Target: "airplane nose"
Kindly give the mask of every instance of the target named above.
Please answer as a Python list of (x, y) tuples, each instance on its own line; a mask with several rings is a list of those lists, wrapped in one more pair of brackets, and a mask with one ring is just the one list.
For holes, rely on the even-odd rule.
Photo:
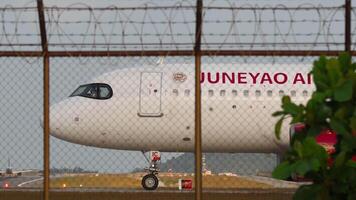
[[(73, 108), (79, 109), (78, 108), (78, 107), (74, 105), (73, 99), (68, 98), (50, 106), (50, 117), (49, 121), (50, 135), (63, 140), (72, 141), (76, 136), (76, 135), (72, 133), (76, 131), (76, 126), (73, 126), (73, 122), (75, 122), (75, 118), (73, 114)], [(42, 128), (44, 126), (44, 122), (43, 115), (40, 120), (40, 124)]]
[(50, 126), (50, 134), (55, 137), (62, 139), (66, 138), (71, 137), (72, 128), (71, 125), (71, 121), (72, 117), (71, 113), (72, 113), (71, 109), (73, 106), (71, 100), (72, 99), (66, 99), (62, 101), (50, 106), (50, 122), (49, 120)]
[(62, 110), (58, 107), (61, 107), (57, 104), (50, 106), (50, 134), (56, 137), (58, 137), (60, 133), (60, 126), (59, 126), (62, 122), (60, 121), (62, 113), (60, 111)]

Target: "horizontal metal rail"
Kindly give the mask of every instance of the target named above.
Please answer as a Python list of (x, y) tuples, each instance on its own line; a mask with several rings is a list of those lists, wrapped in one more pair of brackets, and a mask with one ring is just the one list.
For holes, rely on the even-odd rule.
[[(172, 50), (174, 51), (166, 50), (162, 50), (160, 51), (154, 50), (150, 51), (49, 51), (48, 54), (49, 57), (109, 57), (113, 56), (122, 57), (149, 56), (194, 56), (194, 51), (190, 50)], [(335, 51), (319, 50), (309, 51), (271, 50), (219, 50), (202, 50), (201, 53), (202, 56), (318, 56), (322, 55), (329, 56), (335, 56), (339, 55), (342, 51)], [(0, 57), (43, 57), (43, 52), (41, 51), (0, 51)], [(356, 51), (350, 51), (351, 55), (356, 56)]]

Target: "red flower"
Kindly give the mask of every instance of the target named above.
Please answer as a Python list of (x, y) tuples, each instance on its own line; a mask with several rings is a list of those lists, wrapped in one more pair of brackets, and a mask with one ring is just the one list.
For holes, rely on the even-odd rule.
[(352, 157), (352, 161), (356, 162), (356, 155), (353, 155)]
[(333, 165), (334, 159), (330, 157), (327, 159), (327, 165), (330, 167)]

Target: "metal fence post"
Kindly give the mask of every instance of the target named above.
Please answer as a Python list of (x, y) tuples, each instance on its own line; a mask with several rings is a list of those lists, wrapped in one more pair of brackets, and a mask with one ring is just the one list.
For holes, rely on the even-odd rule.
[(201, 86), (200, 82), (201, 66), (201, 44), (202, 22), (202, 8), (203, 4), (202, 0), (197, 0), (196, 15), (196, 24), (195, 45), (194, 49), (195, 55), (195, 200), (202, 200), (202, 143), (201, 122)]
[(345, 0), (345, 51), (350, 52), (351, 50), (351, 8), (351, 0)]
[(50, 133), (49, 135), (50, 130), (49, 123), (49, 85), (49, 63), (48, 44), (46, 35), (46, 31), (44, 11), (43, 0), (37, 0), (37, 5), (39, 20), (40, 29), (41, 37), (41, 41), (43, 61), (43, 87), (44, 91), (43, 102), (43, 132), (44, 130), (43, 139), (43, 148), (44, 152), (43, 157), (43, 174), (44, 178), (43, 185), (43, 200), (49, 200), (49, 170), (50, 166), (49, 164), (50, 160), (49, 155), (49, 141)]

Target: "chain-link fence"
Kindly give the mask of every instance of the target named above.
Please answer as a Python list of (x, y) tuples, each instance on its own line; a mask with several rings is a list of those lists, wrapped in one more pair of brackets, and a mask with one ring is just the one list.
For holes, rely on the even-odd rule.
[[(350, 1), (254, 1), (205, 1), (202, 10), (197, 9), (196, 1), (125, 1), (112, 5), (100, 2), (77, 3), (49, 1), (44, 1), (44, 9), (38, 9), (36, 2), (7, 4), (0, 5), (2, 31), (0, 31), (1, 91), (0, 178), (0, 199), (23, 198), (25, 193), (16, 196), (17, 192), (43, 192), (47, 177), (51, 194), (50, 199), (97, 198), (113, 199), (120, 197), (127, 199), (193, 199), (196, 186), (196, 161), (193, 157), (199, 148), (196, 144), (197, 120), (201, 120), (202, 151), (201, 170), (204, 199), (236, 198), (247, 199), (288, 199), (302, 183), (272, 179), (271, 174), (288, 147), (290, 138), (288, 124), (284, 125), (280, 141), (273, 135), (276, 119), (271, 116), (273, 112), (280, 110), (281, 96), (288, 95), (298, 103), (305, 103), (314, 90), (312, 77), (309, 73), (313, 62), (319, 54), (335, 55), (340, 51), (349, 48), (353, 49), (353, 28), (346, 32), (348, 26), (354, 27), (356, 12), (350, 5)], [(200, 86), (201, 90), (201, 119), (196, 119), (196, 71), (195, 59), (201, 58)], [(46, 131), (42, 131), (46, 124), (45, 117), (49, 115), (50, 150), (49, 178), (45, 173)], [(43, 78), (47, 74), (43, 67), (50, 70), (50, 93), (45, 93)], [(49, 113), (43, 114), (46, 94), (50, 97)], [(196, 18), (197, 11), (202, 13), (202, 25)], [(197, 38), (201, 32), (201, 44), (197, 49)], [(43, 63), (43, 58), (49, 58), (49, 66)], [(44, 19), (38, 16), (43, 11)]]

